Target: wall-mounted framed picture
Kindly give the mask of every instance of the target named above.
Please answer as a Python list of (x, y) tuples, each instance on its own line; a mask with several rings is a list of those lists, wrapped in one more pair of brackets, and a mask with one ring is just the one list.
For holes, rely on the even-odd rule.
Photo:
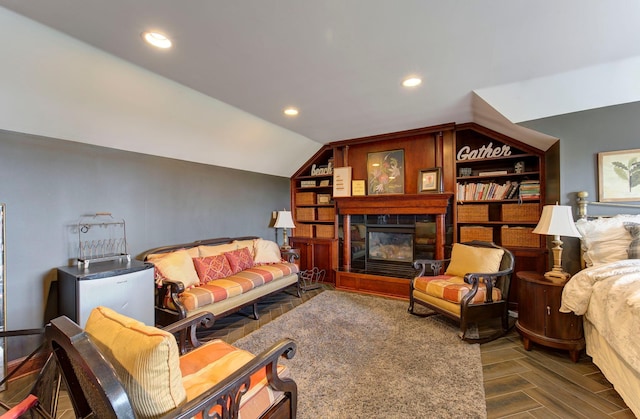
[(404, 194), (404, 149), (387, 151), (368, 153), (367, 160), (368, 190), (368, 195), (393, 194)]
[(602, 152), (598, 153), (598, 161), (599, 201), (604, 202), (627, 201), (640, 201), (640, 149), (631, 149), (618, 151)]
[(364, 180), (352, 180), (352, 196), (365, 196), (367, 191), (366, 188), (366, 181)]
[(437, 193), (442, 192), (442, 175), (441, 177), (442, 169), (439, 167), (434, 168), (424, 169), (419, 171), (418, 182), (418, 193)]

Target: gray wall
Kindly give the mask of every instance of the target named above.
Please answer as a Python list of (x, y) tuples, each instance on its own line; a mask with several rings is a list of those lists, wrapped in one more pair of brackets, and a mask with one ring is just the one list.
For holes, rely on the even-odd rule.
[[(125, 219), (129, 251), (133, 256), (153, 247), (215, 237), (253, 235), (275, 240), (275, 231), (269, 225), (271, 211), (290, 207), (289, 179), (285, 178), (122, 151), (78, 143), (4, 131), (0, 131), (0, 201), (6, 204), (7, 299), (7, 330), (41, 327), (52, 313), (45, 312), (51, 282), (55, 279), (55, 267), (65, 265), (77, 254), (77, 236), (69, 231), (82, 215), (110, 211), (115, 217)], [(10, 349), (9, 360), (15, 358)]]
[[(588, 191), (590, 201), (598, 201), (597, 154), (600, 152), (640, 148), (640, 103), (627, 104), (575, 113), (523, 123), (527, 127), (560, 138), (560, 204), (575, 206), (577, 191)], [(565, 243), (563, 257), (565, 270), (573, 273), (580, 269), (578, 239), (562, 238)], [(639, 209), (628, 209), (612, 207), (593, 206), (589, 208), (589, 214), (639, 213)]]

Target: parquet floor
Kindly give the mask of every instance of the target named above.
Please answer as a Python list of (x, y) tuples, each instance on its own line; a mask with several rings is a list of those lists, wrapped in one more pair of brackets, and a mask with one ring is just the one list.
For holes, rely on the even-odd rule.
[[(634, 416), (588, 356), (583, 354), (578, 363), (573, 363), (566, 352), (535, 345), (532, 351), (524, 351), (518, 334), (514, 329), (506, 337), (481, 345), (481, 352), (488, 419), (503, 418), (634, 418)], [(199, 337), (203, 339), (219, 338), (231, 343), (306, 301), (323, 290), (309, 290), (299, 299), (291, 293), (279, 293), (263, 300), (259, 305), (260, 318), (257, 322), (248, 316), (249, 310), (220, 319), (211, 329), (201, 332)], [(0, 393), (0, 399), (11, 404), (21, 400), (27, 393), (34, 378), (27, 377), (10, 384), (8, 390)], [(60, 405), (61, 418), (68, 419), (73, 417), (68, 398), (61, 398)], [(431, 417), (426, 412), (424, 418)]]

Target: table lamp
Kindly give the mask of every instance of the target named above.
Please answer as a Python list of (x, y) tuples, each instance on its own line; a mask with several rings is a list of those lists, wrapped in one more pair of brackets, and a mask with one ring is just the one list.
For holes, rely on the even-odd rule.
[(553, 245), (552, 250), (554, 263), (552, 270), (544, 274), (544, 277), (555, 283), (561, 283), (565, 281), (570, 277), (569, 273), (563, 271), (561, 258), (563, 242), (560, 240), (560, 236), (577, 237), (582, 237), (575, 226), (570, 206), (562, 206), (557, 204), (555, 205), (544, 205), (542, 213), (539, 221), (532, 233), (555, 236), (552, 241)]
[(288, 238), (287, 229), (290, 228), (295, 228), (295, 225), (293, 221), (292, 216), (290, 211), (282, 210), (284, 211), (278, 211), (275, 223), (273, 227), (276, 228), (283, 228), (283, 243), (280, 249), (287, 250), (291, 249)]

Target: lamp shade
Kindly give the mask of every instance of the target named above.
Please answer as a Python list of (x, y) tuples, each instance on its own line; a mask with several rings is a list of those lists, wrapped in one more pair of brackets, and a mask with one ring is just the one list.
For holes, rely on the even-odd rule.
[(564, 206), (555, 204), (557, 205), (545, 205), (543, 208), (542, 214), (538, 223), (532, 233), (547, 235), (575, 237), (582, 237), (575, 226), (570, 206)]
[(284, 211), (278, 211), (277, 216), (275, 223), (273, 227), (276, 228), (295, 228), (295, 225), (293, 221), (292, 216), (290, 211), (286, 211), (282, 210)]

